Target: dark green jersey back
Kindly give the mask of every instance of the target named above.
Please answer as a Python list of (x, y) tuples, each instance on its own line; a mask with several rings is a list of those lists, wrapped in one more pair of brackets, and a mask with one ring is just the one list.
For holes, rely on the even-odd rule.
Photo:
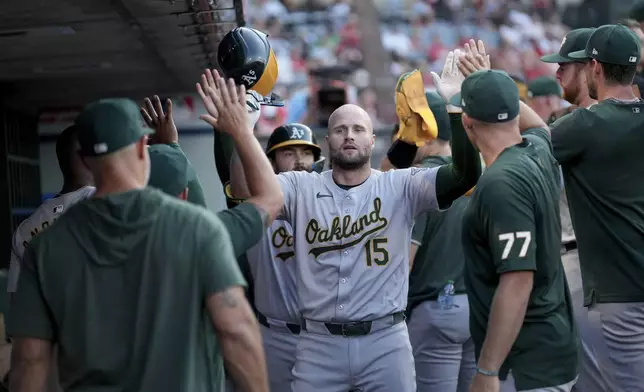
[(205, 297), (230, 287), (245, 284), (234, 257), (228, 233), (218, 218), (204, 209), (149, 188), (86, 200), (73, 207), (34, 242), (25, 260), (28, 267), (23, 269), (12, 307), (23, 309), (10, 317), (9, 330), (13, 336), (27, 336), (56, 341), (60, 346), (58, 362), (61, 384), (66, 391), (204, 391), (222, 390), (224, 381), (223, 365), (210, 317), (205, 308)]
[[(436, 300), (440, 291), (448, 280), (454, 280), (456, 293), (464, 293), (465, 289), (463, 272), (465, 266), (461, 235), (463, 214), (468, 202), (469, 197), (463, 196), (452, 203), (449, 209), (442, 211), (425, 212), (416, 218), (414, 228), (412, 232), (412, 242), (419, 245), (410, 274), (407, 312), (409, 312), (420, 303), (429, 300)], [(426, 167), (434, 167), (451, 163), (451, 157), (432, 156), (423, 160), (422, 165)]]
[(466, 284), (470, 307), (470, 328), (478, 356), (485, 338), (493, 299), (502, 273), (516, 271), (534, 271), (534, 282), (523, 325), (502, 369), (504, 373), (511, 368), (519, 390), (526, 390), (564, 384), (573, 380), (577, 374), (577, 337), (573, 319), (572, 304), (560, 256), (561, 230), (559, 216), (560, 177), (558, 165), (551, 154), (549, 136), (543, 128), (526, 131), (522, 143), (506, 149), (484, 173), (478, 183), (464, 215), (463, 228), (463, 242), (466, 258)]
[(592, 302), (644, 302), (644, 280), (640, 278), (644, 273), (644, 152), (644, 102), (626, 103), (610, 99), (601, 102), (587, 109), (578, 109), (553, 124), (552, 135), (554, 154), (562, 166), (569, 205), (578, 245), (586, 305)]

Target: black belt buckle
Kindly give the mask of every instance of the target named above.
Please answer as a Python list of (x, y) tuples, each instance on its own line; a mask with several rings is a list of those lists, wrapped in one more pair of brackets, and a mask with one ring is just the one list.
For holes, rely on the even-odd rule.
[(357, 322), (337, 324), (329, 323), (325, 323), (326, 328), (331, 334), (346, 337), (364, 336), (370, 333), (372, 324), (371, 321), (366, 321), (362, 322)]
[(286, 326), (292, 334), (299, 335), (301, 331), (301, 327), (298, 325), (290, 323), (286, 323)]

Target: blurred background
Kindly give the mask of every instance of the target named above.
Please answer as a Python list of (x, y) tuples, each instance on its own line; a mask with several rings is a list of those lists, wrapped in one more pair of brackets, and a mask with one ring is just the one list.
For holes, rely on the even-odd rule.
[(36, 0), (32, 1), (4, 0), (0, 4), (0, 160), (6, 169), (0, 172), (0, 215), (6, 224), (1, 226), (3, 242), (0, 250), (7, 256), (0, 261), (7, 262), (12, 231), (42, 200), (59, 192), (62, 182), (55, 156), (54, 142), (57, 135), (72, 122), (84, 104), (103, 97), (129, 97), (141, 102), (144, 97), (156, 94), (173, 99), (175, 120), (180, 132), (180, 143), (195, 167), (202, 182), (210, 210), (219, 210), (225, 206), (220, 183), (214, 167), (212, 130), (197, 118), (204, 111), (193, 87), (204, 68), (216, 68), (216, 48), (222, 36), (236, 26), (247, 25), (267, 32), (279, 62), (279, 77), (275, 92), (287, 100), (284, 108), (265, 107), (255, 133), (263, 142), (275, 127), (286, 122), (303, 122), (313, 128), (324, 151), (327, 115), (343, 103), (357, 103), (369, 112), (376, 127), (377, 143), (372, 163), (377, 168), (388, 149), (395, 120), (394, 87), (399, 74), (417, 68), (423, 72), (426, 90), (433, 90), (429, 71), (440, 71), (446, 53), (470, 38), (484, 39), (494, 66), (524, 81), (555, 73), (557, 67), (539, 62), (540, 55), (557, 52), (568, 29), (613, 23), (627, 15), (634, 0), (238, 0)]

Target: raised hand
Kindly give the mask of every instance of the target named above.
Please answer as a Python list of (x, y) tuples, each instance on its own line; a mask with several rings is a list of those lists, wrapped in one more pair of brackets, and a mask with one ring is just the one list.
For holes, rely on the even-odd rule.
[(471, 38), (468, 43), (464, 44), (465, 52), (459, 57), (458, 66), (459, 69), (463, 75), (468, 76), (476, 71), (491, 68), (490, 57), (486, 52), (484, 44), (481, 39), (476, 42)]
[(172, 116), (172, 101), (169, 99), (165, 100), (166, 108), (165, 112), (159, 97), (156, 95), (150, 98), (145, 98), (144, 103), (140, 110), (144, 120), (149, 127), (155, 130), (155, 132), (150, 139), (150, 144), (163, 144), (178, 143), (178, 132)]
[(460, 92), (461, 85), (465, 77), (459, 69), (458, 64), (458, 59), (462, 53), (457, 49), (453, 51), (450, 51), (447, 55), (443, 69), (440, 76), (434, 72), (431, 72), (432, 79), (440, 96), (447, 102), (455, 95)]
[(220, 131), (230, 134), (231, 136), (252, 134), (252, 129), (248, 129), (248, 110), (246, 106), (246, 90), (244, 85), (236, 86), (233, 79), (224, 80), (215, 69), (214, 71), (207, 70), (202, 74), (200, 82), (196, 84), (197, 91), (201, 98), (207, 113), (199, 117), (201, 119)]

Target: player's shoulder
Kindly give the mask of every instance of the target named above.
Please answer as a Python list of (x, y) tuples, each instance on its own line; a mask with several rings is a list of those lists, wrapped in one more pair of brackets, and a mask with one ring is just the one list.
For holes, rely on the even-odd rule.
[(298, 170), (299, 171), (291, 171), (283, 172), (278, 174), (278, 179), (286, 180), (293, 183), (314, 183), (318, 181), (322, 181), (324, 177), (331, 174), (331, 170), (328, 170), (321, 173)]
[(553, 131), (561, 129), (567, 129), (571, 127), (576, 127), (583, 126), (587, 122), (593, 117), (591, 109), (597, 105), (594, 105), (589, 108), (575, 107), (574, 109), (560, 117), (550, 124), (550, 129)]

